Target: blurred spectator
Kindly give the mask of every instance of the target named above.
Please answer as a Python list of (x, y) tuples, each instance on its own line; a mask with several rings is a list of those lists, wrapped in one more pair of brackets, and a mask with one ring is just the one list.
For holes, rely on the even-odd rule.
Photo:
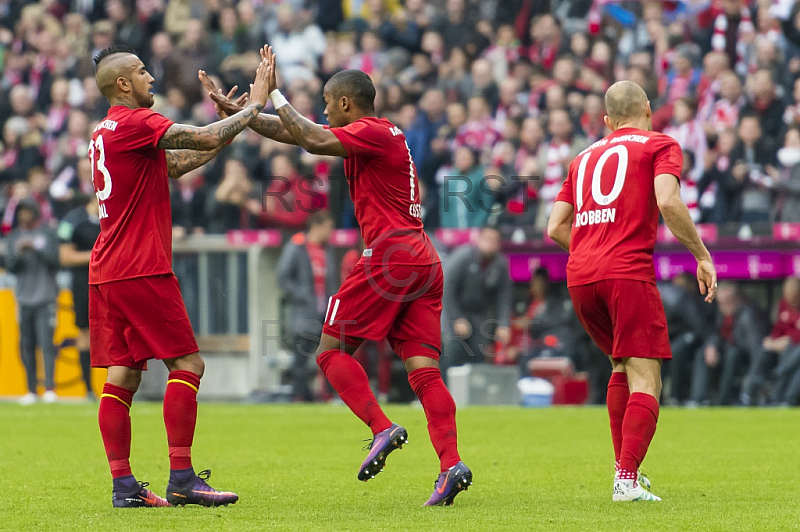
[[(456, 48), (471, 49), (474, 47), (475, 32), (475, 22), (469, 19), (470, 10), (467, 9), (466, 0), (446, 0), (445, 15), (432, 22), (432, 26), (443, 36), (445, 45), (447, 50), (452, 50)], [(473, 56), (477, 51), (473, 50)]]
[(137, 19), (135, 9), (135, 3), (131, 0), (107, 0), (105, 4), (107, 14), (110, 21), (116, 25), (116, 44), (129, 46), (137, 50), (141, 49), (145, 42), (145, 37), (142, 25)]
[(500, 139), (500, 133), (495, 129), (488, 104), (485, 98), (481, 96), (472, 96), (468, 102), (468, 119), (466, 123), (459, 128), (454, 141), (454, 147), (466, 146), (480, 153), (488, 152)]
[(737, 126), (740, 111), (745, 104), (745, 99), (742, 94), (742, 90), (741, 83), (737, 75), (731, 71), (727, 71), (719, 75), (719, 98), (711, 107), (705, 125), (705, 130), (707, 134), (719, 134), (725, 129)]
[(36, 130), (32, 130), (29, 121), (20, 116), (15, 116), (6, 121), (3, 130), (3, 150), (0, 156), (0, 183), (25, 179), (32, 168), (42, 165), (44, 161), (39, 149), (41, 137)]
[(721, 224), (738, 220), (741, 189), (741, 183), (732, 175), (733, 161), (731, 157), (737, 142), (737, 135), (735, 129), (728, 129), (720, 133), (714, 150), (709, 152), (710, 156), (705, 161), (706, 166), (704, 175), (698, 184), (699, 204), (701, 211), (701, 222), (706, 223)]
[(763, 134), (774, 142), (782, 131), (785, 104), (777, 94), (772, 72), (762, 69), (748, 77), (749, 96), (747, 103), (742, 110), (742, 114), (753, 114), (758, 117)]
[(710, 36), (710, 44), (712, 50), (725, 53), (739, 75), (745, 75), (747, 71), (746, 58), (748, 54), (748, 49), (752, 44), (755, 37), (755, 29), (752, 22), (752, 15), (750, 10), (743, 0), (721, 0), (716, 11)]
[(93, 194), (79, 197), (84, 204), (67, 213), (56, 231), (60, 240), (59, 253), (60, 265), (69, 269), (71, 274), (71, 288), (76, 325), (79, 331), (76, 341), (83, 378), (87, 391), (87, 398), (94, 400), (94, 395), (91, 382), (90, 339), (89, 330), (89, 264), (93, 247), (100, 233), (99, 210), (98, 203)]
[(681, 195), (691, 214), (693, 221), (698, 222), (700, 218), (700, 212), (698, 206), (697, 181), (703, 176), (707, 147), (707, 139), (701, 123), (696, 117), (697, 109), (696, 101), (692, 98), (682, 97), (676, 101), (673, 107), (673, 119), (670, 125), (664, 129), (664, 133), (676, 139), (684, 151), (684, 171), (681, 177)]
[[(430, 147), (431, 143), (436, 136), (440, 128), (446, 124), (445, 103), (444, 94), (439, 89), (432, 89), (425, 92), (420, 102), (420, 112), (416, 114), (415, 120), (411, 127), (404, 131), (413, 158), (418, 170), (428, 168), (430, 164), (431, 151)], [(425, 179), (426, 175), (420, 174), (421, 178)], [(427, 183), (433, 183), (429, 179)]]
[(15, 296), (19, 310), (20, 342), (20, 351), (27, 376), (27, 394), (20, 399), (21, 404), (31, 404), (37, 400), (37, 375), (36, 352), (37, 347), (43, 350), (45, 386), (44, 402), (52, 402), (56, 400), (54, 375), (57, 352), (53, 340), (56, 317), (56, 299), (58, 295), (56, 276), (59, 266), (58, 240), (54, 231), (41, 222), (39, 209), (37, 203), (27, 199), (20, 202), (16, 210), (17, 228), (10, 233), (7, 243), (6, 268), (16, 277)]
[(440, 202), (441, 207), (440, 218), (441, 227), (450, 228), (482, 227), (493, 209), (496, 197), (490, 193), (489, 184), (485, 177), (484, 167), (479, 162), (479, 155), (473, 150), (466, 146), (461, 146), (455, 149), (453, 165), (443, 167), (437, 177), (441, 192)]
[(762, 222), (769, 222), (772, 209), (772, 192), (771, 188), (778, 177), (775, 143), (769, 138), (763, 135), (760, 119), (754, 114), (747, 114), (743, 109), (738, 130), (740, 140), (731, 153), (730, 157), (732, 166), (731, 173), (741, 189), (741, 196), (735, 209), (739, 212), (738, 220), (745, 223)]
[(264, 195), (263, 208), (261, 212), (250, 211), (257, 217), (257, 222), (260, 227), (276, 227), (286, 229), (298, 229), (304, 226), (310, 214), (322, 210), (327, 204), (326, 198), (321, 192), (324, 184), (318, 175), (301, 176), (295, 164), (286, 155), (280, 154), (273, 157), (271, 167), (271, 180)]
[(227, 57), (237, 55), (247, 51), (248, 41), (248, 37), (245, 29), (240, 25), (237, 11), (232, 7), (225, 7), (219, 12), (218, 21), (219, 29), (212, 34), (213, 48), (209, 70), (218, 73), (223, 62)]
[(581, 150), (586, 147), (586, 140), (573, 134), (573, 125), (568, 113), (563, 110), (554, 110), (548, 116), (548, 131), (549, 141), (544, 144), (538, 154), (538, 168), (542, 170), (542, 183), (539, 193), (539, 205), (536, 224), (537, 228), (545, 228), (554, 202), (563, 182), (571, 163)]
[(53, 203), (54, 214), (60, 219), (69, 211), (81, 205), (85, 196), (90, 196), (94, 194), (92, 179), (91, 161), (86, 157), (77, 157), (67, 161), (63, 168), (56, 176), (50, 186), (49, 192)]
[(170, 88), (180, 88), (181, 82), (184, 78), (182, 71), (184, 67), (180, 57), (175, 53), (172, 40), (169, 34), (165, 32), (159, 32), (152, 37), (150, 45), (151, 51), (146, 64), (148, 71), (154, 78), (153, 88), (155, 93), (165, 97)]
[(286, 315), (284, 324), (288, 337), (287, 345), (294, 355), (292, 370), (292, 394), (295, 401), (313, 401), (310, 379), (316, 374), (315, 353), (319, 340), (329, 298), (335, 293), (339, 285), (339, 275), (332, 249), (327, 246), (334, 227), (333, 219), (327, 211), (319, 211), (309, 217), (307, 231), (297, 233), (283, 246), (277, 267), (278, 282), (283, 292), (283, 304)]
[(253, 194), (253, 183), (244, 164), (236, 159), (228, 159), (225, 163), (222, 180), (214, 192), (208, 196), (206, 208), (208, 223), (208, 232), (216, 234), (225, 232), (229, 230), (248, 227), (251, 213), (259, 214), (262, 209), (262, 203)]
[[(800, 401), (800, 278), (790, 277), (783, 282), (783, 296), (778, 305), (776, 321), (770, 334), (764, 338), (761, 347), (752, 354), (752, 359), (748, 373), (744, 379), (741, 400), (744, 405), (763, 405), (771, 402), (795, 405)], [(774, 372), (776, 381), (771, 394), (767, 394), (767, 385)]]
[[(753, 303), (746, 299), (733, 284), (724, 284), (718, 288), (717, 296), (718, 316), (714, 334), (708, 339), (695, 360), (692, 379), (690, 404), (704, 404), (709, 400), (716, 405), (730, 405), (735, 403), (738, 398), (741, 380), (753, 357), (759, 350), (768, 327), (762, 311)], [(715, 380), (718, 380), (716, 397), (711, 401), (711, 388)]]
[(776, 186), (780, 198), (777, 203), (774, 218), (782, 222), (800, 222), (800, 129), (793, 127), (786, 132), (783, 147), (777, 151), (777, 159), (782, 169), (781, 177)]
[(800, 125), (800, 77), (798, 77), (792, 85), (793, 90), (792, 93), (792, 98), (790, 103), (785, 110), (783, 119), (785, 124), (790, 127)]
[[(730, 71), (730, 65), (727, 57), (724, 53), (718, 52), (709, 52), (703, 58), (703, 72), (697, 88), (698, 110), (698, 118), (705, 123), (712, 115), (712, 109), (717, 99), (725, 97), (721, 95), (722, 89), (722, 76)], [(735, 120), (733, 123), (728, 125), (735, 125)]]
[(295, 15), (291, 6), (287, 3), (280, 4), (277, 11), (278, 23), (278, 29), (275, 34), (267, 36), (271, 45), (277, 50), (282, 51), (277, 56), (278, 65), (284, 83), (289, 84), (296, 79), (310, 79), (313, 75), (314, 69), (326, 46), (325, 38), (318, 26), (312, 23), (307, 24)]
[(533, 19), (530, 26), (530, 34), (531, 44), (521, 49), (520, 54), (525, 57), (533, 63), (542, 65), (547, 72), (551, 71), (557, 58), (569, 44), (563, 40), (560, 20), (551, 14), (545, 14)]
[(444, 290), (445, 336), (451, 338), (441, 364), (446, 368), (471, 363), (482, 363), (493, 351), (491, 345), (497, 340), (506, 345), (510, 338), (510, 320), (512, 289), (507, 260), (500, 250), (501, 236), (499, 230), (489, 225), (481, 229), (476, 243), (458, 247), (447, 259)]
[(203, 21), (196, 19), (188, 20), (178, 45), (178, 53), (183, 66), (180, 70), (179, 86), (182, 95), (190, 105), (197, 103), (203, 98), (202, 87), (197, 78), (198, 70), (207, 68), (211, 55), (209, 43), (207, 39), (206, 31)]
[(486, 59), (476, 59), (472, 64), (470, 80), (472, 87), (468, 95), (477, 96), (481, 96), (487, 103), (490, 111), (497, 108), (499, 101), (499, 90), (494, 78), (492, 64)]
[[(549, 271), (540, 267), (533, 272), (529, 285), (529, 301), (523, 315), (512, 318), (511, 339), (504, 351), (502, 343), (497, 343), (499, 357), (505, 351), (506, 363), (514, 363), (519, 365), (523, 375), (530, 374), (528, 363), (535, 358), (544, 357), (574, 357), (578, 332), (576, 328), (576, 319), (570, 301), (556, 294), (551, 286)], [(496, 360), (495, 363), (504, 363)]]
[(586, 139), (586, 143), (590, 144), (595, 142), (606, 135), (607, 131), (604, 123), (605, 109), (603, 97), (596, 93), (589, 93), (584, 100), (583, 111), (579, 119), (580, 134)]
[(697, 184), (692, 175), (695, 164), (696, 158), (694, 154), (691, 150), (683, 150), (683, 163), (682, 172), (680, 178), (680, 192), (681, 198), (686, 205), (692, 220), (696, 223), (700, 221), (701, 217), (701, 212), (699, 207), (698, 188)]
[(200, 167), (184, 174), (180, 179), (171, 182), (171, 203), (173, 227), (173, 238), (179, 240), (190, 234), (203, 234), (207, 225), (205, 209), (207, 202), (207, 191), (204, 185), (204, 173), (205, 167)]
[(665, 103), (674, 105), (680, 98), (693, 97), (697, 94), (697, 90), (701, 80), (701, 71), (696, 67), (699, 60), (699, 50), (697, 46), (693, 44), (683, 44), (676, 47), (672, 63), (672, 67), (669, 71), (665, 81), (666, 82), (665, 93)]

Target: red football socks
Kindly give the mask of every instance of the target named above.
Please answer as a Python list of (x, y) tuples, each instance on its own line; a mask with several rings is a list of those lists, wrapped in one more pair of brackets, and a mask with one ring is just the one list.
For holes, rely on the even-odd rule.
[(623, 372), (613, 372), (609, 380), (607, 391), (607, 406), (609, 417), (611, 433), (615, 457), (615, 461), (619, 462), (622, 447), (623, 435), (622, 429), (623, 425), (623, 421), (630, 394), (628, 386), (627, 375)]
[(409, 383), (420, 400), (428, 421), (428, 430), (433, 445), (440, 460), (441, 472), (445, 471), (460, 461), (457, 446), (457, 433), (455, 417), (456, 405), (450, 393), (443, 382), (439, 368), (426, 367), (412, 371), (409, 375)]
[(129, 461), (131, 445), (131, 422), (129, 412), (132, 402), (134, 392), (111, 384), (106, 383), (103, 388), (98, 411), (99, 426), (111, 471), (112, 478), (124, 477), (132, 474)]
[(620, 459), (620, 470), (631, 471), (637, 471), (647, 452), (649, 445), (656, 430), (659, 408), (658, 401), (651, 395), (636, 392), (630, 395), (622, 427), (623, 438)]
[(376, 434), (390, 427), (392, 423), (386, 416), (379, 405), (370, 387), (368, 377), (362, 366), (343, 350), (328, 350), (318, 356), (317, 363), (332, 386), (337, 392), (342, 400), (351, 410), (358, 417)]
[(180, 370), (176, 370), (169, 373), (163, 404), (163, 415), (166, 429), (169, 448), (170, 468), (174, 470), (182, 470), (192, 467), (191, 456), (191, 448), (196, 425), (197, 409), (197, 401), (196, 397), (200, 383), (200, 377), (193, 372)]

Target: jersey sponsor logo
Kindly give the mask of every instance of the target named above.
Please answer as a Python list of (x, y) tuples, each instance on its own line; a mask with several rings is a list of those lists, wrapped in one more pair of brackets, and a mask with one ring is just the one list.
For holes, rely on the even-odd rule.
[(608, 223), (615, 221), (616, 212), (616, 208), (606, 208), (604, 209), (590, 210), (577, 213), (575, 217), (575, 227)]
[(118, 125), (118, 122), (111, 120), (106, 119), (101, 122), (95, 127), (94, 132), (96, 132), (102, 129), (106, 129), (111, 131), (115, 131)]
[(412, 217), (420, 219), (422, 218), (421, 209), (421, 204), (417, 203), (414, 203), (409, 205), (409, 213)]
[(362, 257), (372, 257), (373, 253), (373, 250), (370, 248), (366, 248), (362, 253)]
[(396, 126), (394, 126), (390, 128), (389, 129), (393, 136), (397, 136), (402, 135), (402, 131)]
[(638, 135), (630, 134), (617, 137), (610, 140), (606, 138), (598, 140), (578, 154), (579, 157), (596, 148), (604, 146), (610, 143), (629, 142), (637, 142), (642, 144), (647, 143), (650, 137), (643, 135)]
[(626, 142), (636, 142), (644, 144), (648, 141), (650, 137), (642, 135), (635, 135), (631, 134), (629, 135), (624, 135), (614, 138), (609, 142), (613, 143)]

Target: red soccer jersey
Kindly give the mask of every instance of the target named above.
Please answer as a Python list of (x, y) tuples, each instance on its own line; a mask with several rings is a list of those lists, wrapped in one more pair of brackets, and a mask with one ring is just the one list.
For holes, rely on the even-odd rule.
[(680, 145), (673, 139), (663, 134), (630, 128), (622, 128), (593, 144), (577, 156), (570, 166), (568, 175), (556, 200), (572, 204), (575, 211), (570, 243), (570, 256), (567, 268), (568, 286), (575, 286), (612, 278), (639, 280), (655, 283), (655, 272), (652, 258), (659, 216), (654, 187), (654, 178), (660, 174), (671, 174), (678, 178), (681, 174), (683, 159)]
[(119, 280), (170, 273), (172, 269), (172, 232), (169, 186), (165, 151), (157, 149), (158, 142), (173, 122), (150, 109), (142, 108), (132, 110), (123, 106), (113, 106), (94, 131), (88, 154), (92, 162), (94, 187), (99, 201), (101, 233), (94, 246), (91, 257), (89, 284), (100, 284)]
[(330, 129), (337, 137), (347, 152), (344, 168), (359, 225), (366, 248), (363, 256), (370, 257), (373, 262), (381, 263), (385, 255), (390, 264), (436, 264), (440, 260), (423, 229), (421, 218), (421, 207), (416, 169), (404, 135), (401, 130), (385, 118), (365, 117), (343, 127)]

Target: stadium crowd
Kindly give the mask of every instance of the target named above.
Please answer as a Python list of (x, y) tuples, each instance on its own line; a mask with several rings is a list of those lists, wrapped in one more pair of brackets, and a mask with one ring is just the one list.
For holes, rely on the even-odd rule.
[[(482, 227), (494, 212), (493, 223), (543, 228), (570, 162), (578, 152), (605, 135), (603, 92), (615, 81), (628, 78), (644, 87), (654, 108), (653, 127), (678, 139), (686, 154), (681, 191), (695, 221), (715, 224), (800, 221), (800, 4), (787, 0), (640, 1), (592, 0), (205, 0), (46, 0), (39, 2), (0, 0), (0, 130), (0, 232), (8, 236), (16, 227), (20, 205), (32, 207), (44, 225), (56, 228), (68, 212), (84, 207), (93, 193), (87, 143), (94, 126), (108, 111), (94, 81), (93, 53), (115, 43), (136, 47), (155, 80), (155, 110), (176, 121), (206, 125), (217, 117), (196, 76), (200, 68), (210, 73), (220, 87), (246, 90), (265, 41), (276, 48), (282, 89), (294, 107), (314, 121), (324, 122), (321, 88), (333, 73), (348, 68), (364, 70), (377, 86), (376, 110), (403, 129), (419, 175), (425, 225), (428, 229)], [(293, 232), (306, 227), (311, 210), (328, 209), (336, 227), (353, 228), (355, 222), (339, 159), (311, 155), (246, 131), (215, 160), (172, 184), (174, 235), (223, 233), (236, 228), (277, 228)], [(769, 334), (768, 316), (739, 295), (734, 285), (721, 293), (717, 312), (675, 327), (676, 357), (694, 360), (669, 368), (675, 402), (800, 401), (798, 362), (768, 353), (789, 353), (800, 344), (797, 285), (788, 280), (780, 310), (771, 317), (788, 328)], [(515, 321), (510, 288), (490, 317), (500, 319), (494, 361), (512, 364), (557, 352), (571, 356), (588, 350), (566, 300), (538, 271)], [(451, 269), (476, 263), (496, 278), (498, 266), (478, 252), (455, 252)], [(474, 329), (473, 316), (457, 316), (452, 336)], [(279, 197), (296, 200), (306, 208), (286, 208)], [(768, 397), (764, 383), (779, 383), (775, 397)], [(665, 292), (688, 289), (679, 278)], [(715, 374), (720, 372), (717, 396), (710, 393)], [(534, 335), (520, 334), (519, 322), (534, 330)], [(453, 295), (449, 308), (463, 308)], [(745, 310), (761, 317), (741, 317)]]

